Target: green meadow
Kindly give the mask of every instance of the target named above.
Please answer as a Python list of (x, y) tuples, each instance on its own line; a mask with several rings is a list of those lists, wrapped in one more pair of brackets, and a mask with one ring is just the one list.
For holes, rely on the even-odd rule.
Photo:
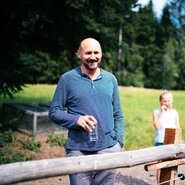
[[(154, 129), (152, 121), (152, 114), (153, 110), (159, 106), (159, 95), (162, 90), (149, 89), (129, 87), (120, 87), (120, 94), (122, 109), (124, 113), (125, 127), (125, 138), (124, 136), (125, 149), (128, 150), (139, 149), (153, 146), (154, 144), (155, 129)], [(51, 101), (56, 87), (56, 85), (26, 85), (23, 91), (15, 95), (15, 99), (11, 99), (7, 97), (0, 96), (0, 102), (1, 108), (3, 103), (12, 102), (18, 102), (25, 103), (30, 102), (34, 103), (39, 102), (47, 102)], [(185, 138), (185, 132), (184, 134), (185, 126), (185, 115), (184, 117), (185, 111), (185, 91), (172, 91), (174, 98), (174, 102), (173, 106), (179, 113), (180, 118), (180, 122), (183, 132), (183, 141)]]

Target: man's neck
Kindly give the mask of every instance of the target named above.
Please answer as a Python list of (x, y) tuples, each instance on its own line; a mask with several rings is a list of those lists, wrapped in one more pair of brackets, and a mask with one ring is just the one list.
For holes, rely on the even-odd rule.
[(95, 68), (97, 69), (90, 71), (92, 70), (88, 70), (83, 66), (81, 66), (81, 72), (87, 75), (88, 77), (89, 75), (89, 79), (90, 77), (92, 81), (93, 80), (97, 78), (100, 74), (100, 68)]

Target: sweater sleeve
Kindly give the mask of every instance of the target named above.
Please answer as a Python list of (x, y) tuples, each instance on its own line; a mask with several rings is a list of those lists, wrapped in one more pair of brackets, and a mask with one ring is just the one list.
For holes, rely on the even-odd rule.
[(123, 113), (121, 107), (119, 91), (117, 81), (116, 79), (114, 87), (113, 104), (114, 114), (114, 118), (115, 130), (117, 138), (118, 141), (122, 148), (124, 145), (124, 118)]
[(65, 109), (65, 106), (67, 102), (67, 86), (62, 76), (59, 81), (53, 97), (53, 98), (49, 112), (49, 118), (54, 122), (66, 128), (78, 128), (77, 124), (76, 123), (80, 115), (69, 114)]

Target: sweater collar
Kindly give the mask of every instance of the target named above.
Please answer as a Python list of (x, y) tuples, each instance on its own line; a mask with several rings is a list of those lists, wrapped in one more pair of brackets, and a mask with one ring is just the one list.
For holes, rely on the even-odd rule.
[[(80, 66), (76, 68), (79, 74), (82, 76), (90, 79), (89, 76), (83, 73), (82, 72)], [(94, 79), (95, 80), (101, 79), (103, 76), (103, 71), (101, 67), (100, 70), (100, 75), (96, 77), (98, 78)]]

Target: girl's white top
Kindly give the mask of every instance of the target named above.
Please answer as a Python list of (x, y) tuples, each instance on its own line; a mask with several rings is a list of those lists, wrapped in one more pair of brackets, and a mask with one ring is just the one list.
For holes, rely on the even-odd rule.
[[(174, 109), (172, 109), (170, 113), (171, 114), (168, 114), (164, 115), (162, 123), (159, 129), (156, 129), (156, 133), (155, 142), (158, 142), (163, 143), (164, 141), (165, 132), (165, 128), (176, 128), (176, 127), (177, 111)], [(160, 116), (162, 112), (160, 108), (159, 108), (156, 110), (157, 112), (158, 117), (160, 117)]]

